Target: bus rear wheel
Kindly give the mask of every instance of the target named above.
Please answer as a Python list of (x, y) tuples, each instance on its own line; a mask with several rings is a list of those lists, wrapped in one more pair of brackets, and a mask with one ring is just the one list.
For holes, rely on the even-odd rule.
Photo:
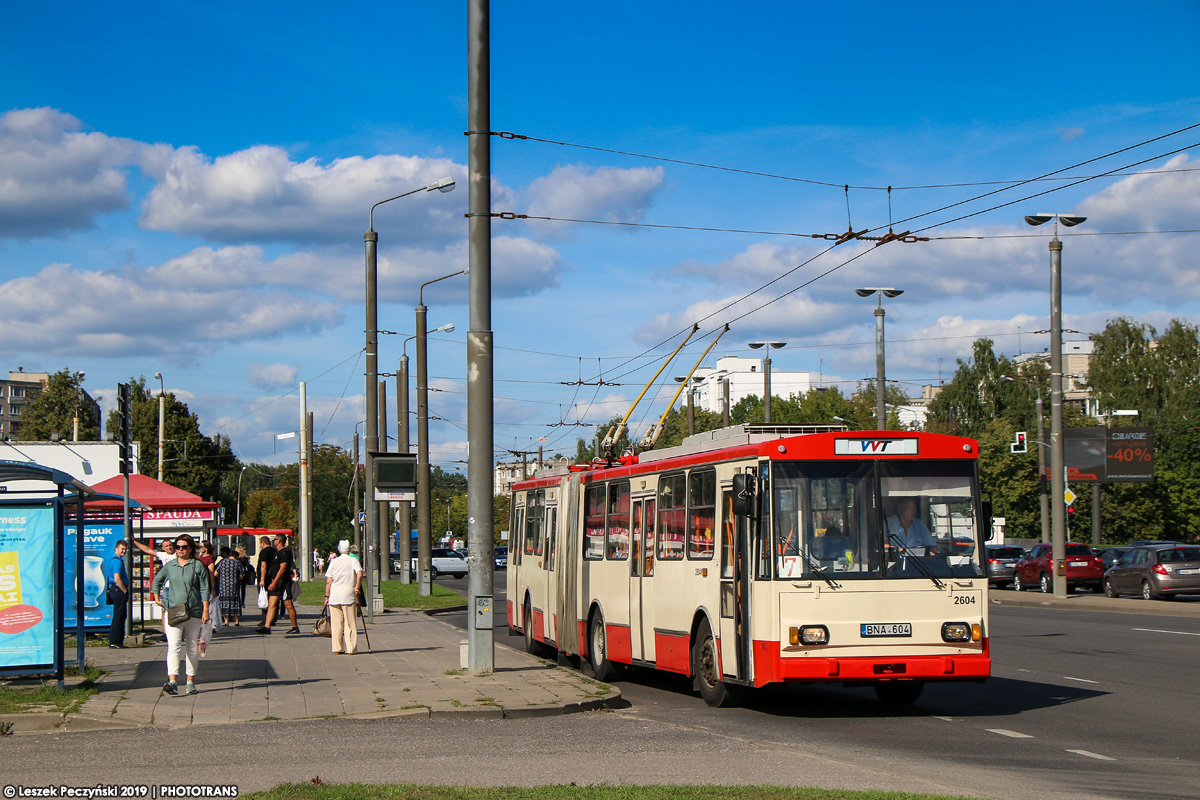
[(875, 684), (874, 689), (878, 697), (884, 704), (894, 706), (911, 704), (916, 701), (923, 691), (924, 683), (920, 681), (889, 681)]
[(597, 610), (592, 616), (589, 628), (588, 651), (588, 658), (595, 680), (609, 682), (617, 676), (617, 669), (607, 656), (607, 643), (603, 613)]
[(745, 687), (728, 684), (722, 680), (719, 657), (716, 644), (709, 624), (706, 619), (700, 625), (691, 652), (691, 664), (695, 687), (708, 705), (712, 707), (729, 707), (739, 704)]

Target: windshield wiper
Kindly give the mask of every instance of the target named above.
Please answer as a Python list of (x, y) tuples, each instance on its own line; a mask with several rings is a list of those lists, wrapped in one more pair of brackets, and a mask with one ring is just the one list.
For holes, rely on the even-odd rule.
[[(929, 578), (935, 585), (938, 589), (945, 589), (944, 583), (939, 580), (920, 559), (921, 557), (911, 550), (897, 534), (890, 534), (889, 537), (901, 550), (905, 557), (910, 556), (915, 569), (925, 577)], [(905, 563), (907, 566), (907, 557)]]
[(806, 550), (802, 550), (802, 555), (810, 571), (817, 574), (820, 577), (833, 589), (841, 589), (841, 585), (826, 574), (828, 567), (819, 565), (810, 555)]

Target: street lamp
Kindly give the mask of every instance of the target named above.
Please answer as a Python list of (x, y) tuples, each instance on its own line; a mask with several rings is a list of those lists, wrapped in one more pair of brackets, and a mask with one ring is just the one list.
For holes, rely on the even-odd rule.
[(427, 309), (423, 302), (423, 291), (426, 286), (449, 278), (468, 273), (470, 269), (463, 269), (423, 283), (419, 290), (419, 302), (415, 309), (416, 316), (418, 433), (417, 493), (418, 565), (418, 595), (423, 597), (431, 594), (430, 576), (431, 554), (430, 484), (431, 478), (429, 459), (428, 420), (427, 332), (449, 332), (455, 328), (450, 323), (432, 331), (427, 331)]
[(161, 372), (155, 372), (154, 377), (160, 381), (159, 408), (158, 451), (157, 481), (162, 482), (164, 478), (164, 439), (165, 417), (165, 389), (163, 383), (163, 377)]
[(380, 205), (423, 191), (450, 192), (456, 184), (452, 178), (445, 177), (433, 183), (380, 201), (372, 205), (369, 212), (369, 228), (364, 235), (365, 257), (365, 351), (366, 355), (365, 402), (366, 434), (365, 504), (364, 555), (367, 559), (367, 612), (369, 621), (373, 621), (374, 597), (378, 591), (380, 564), (384, 563), (378, 554), (379, 504), (374, 498), (373, 467), (373, 453), (379, 450), (377, 388), (377, 336), (377, 235), (373, 228), (373, 211)]
[(1057, 235), (1059, 220), (1066, 227), (1073, 227), (1085, 221), (1087, 217), (1049, 213), (1024, 216), (1027, 223), (1036, 227), (1054, 219), (1054, 234), (1049, 246), (1051, 258), (1051, 329), (1050, 357), (1051, 429), (1050, 447), (1051, 455), (1051, 515), (1052, 557), (1055, 565), (1053, 579), (1054, 594), (1056, 598), (1066, 598), (1067, 586), (1065, 571), (1065, 464), (1062, 409), (1062, 320), (1061, 297), (1061, 258), (1062, 244)]
[(783, 348), (787, 343), (772, 341), (768, 342), (758, 341), (747, 344), (751, 349), (755, 350), (766, 347), (764, 363), (764, 396), (763, 400), (764, 414), (764, 424), (769, 424), (771, 420), (771, 367), (770, 350)]
[(868, 297), (875, 293), (879, 295), (878, 304), (874, 313), (876, 322), (877, 402), (877, 430), (886, 430), (885, 383), (884, 336), (884, 317), (885, 313), (882, 307), (882, 297), (894, 298), (902, 294), (904, 290), (887, 287), (866, 287), (854, 290), (859, 297)]

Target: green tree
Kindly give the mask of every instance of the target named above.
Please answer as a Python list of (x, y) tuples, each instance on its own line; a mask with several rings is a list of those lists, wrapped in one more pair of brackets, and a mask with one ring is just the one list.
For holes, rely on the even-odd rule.
[(20, 436), (29, 441), (50, 441), (55, 433), (64, 441), (72, 440), (74, 432), (74, 421), (78, 417), (79, 424), (79, 441), (97, 441), (100, 437), (99, 421), (88, 414), (82, 396), (83, 373), (64, 369), (49, 376), (47, 384), (35, 400), (28, 405), (21, 418)]
[[(200, 430), (198, 417), (172, 393), (166, 393), (164, 402), (163, 471), (164, 482), (207, 499), (221, 495), (222, 476), (237, 466), (227, 438), (205, 436)], [(146, 475), (157, 476), (159, 432), (159, 398), (147, 388), (145, 376), (131, 380), (133, 439), (141, 444), (138, 472)], [(119, 427), (115, 409), (108, 417), (108, 430), (115, 431)]]

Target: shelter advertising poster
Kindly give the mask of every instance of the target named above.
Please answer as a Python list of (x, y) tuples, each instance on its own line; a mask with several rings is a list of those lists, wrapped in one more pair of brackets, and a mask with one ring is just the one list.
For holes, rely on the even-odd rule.
[(82, 597), (85, 629), (101, 628), (106, 629), (110, 626), (112, 618), (112, 607), (107, 602), (107, 583), (103, 567), (113, 554), (115, 543), (123, 538), (124, 528), (121, 522), (105, 524), (84, 524), (84, 578), (82, 582), (76, 580), (76, 529), (74, 524), (64, 525), (64, 584), (66, 591), (64, 607), (64, 628), (69, 631), (75, 629), (77, 617), (76, 604)]
[(54, 607), (55, 575), (55, 510), (53, 506), (14, 506), (0, 506), (0, 667), (50, 666), (54, 663), (55, 645)]

